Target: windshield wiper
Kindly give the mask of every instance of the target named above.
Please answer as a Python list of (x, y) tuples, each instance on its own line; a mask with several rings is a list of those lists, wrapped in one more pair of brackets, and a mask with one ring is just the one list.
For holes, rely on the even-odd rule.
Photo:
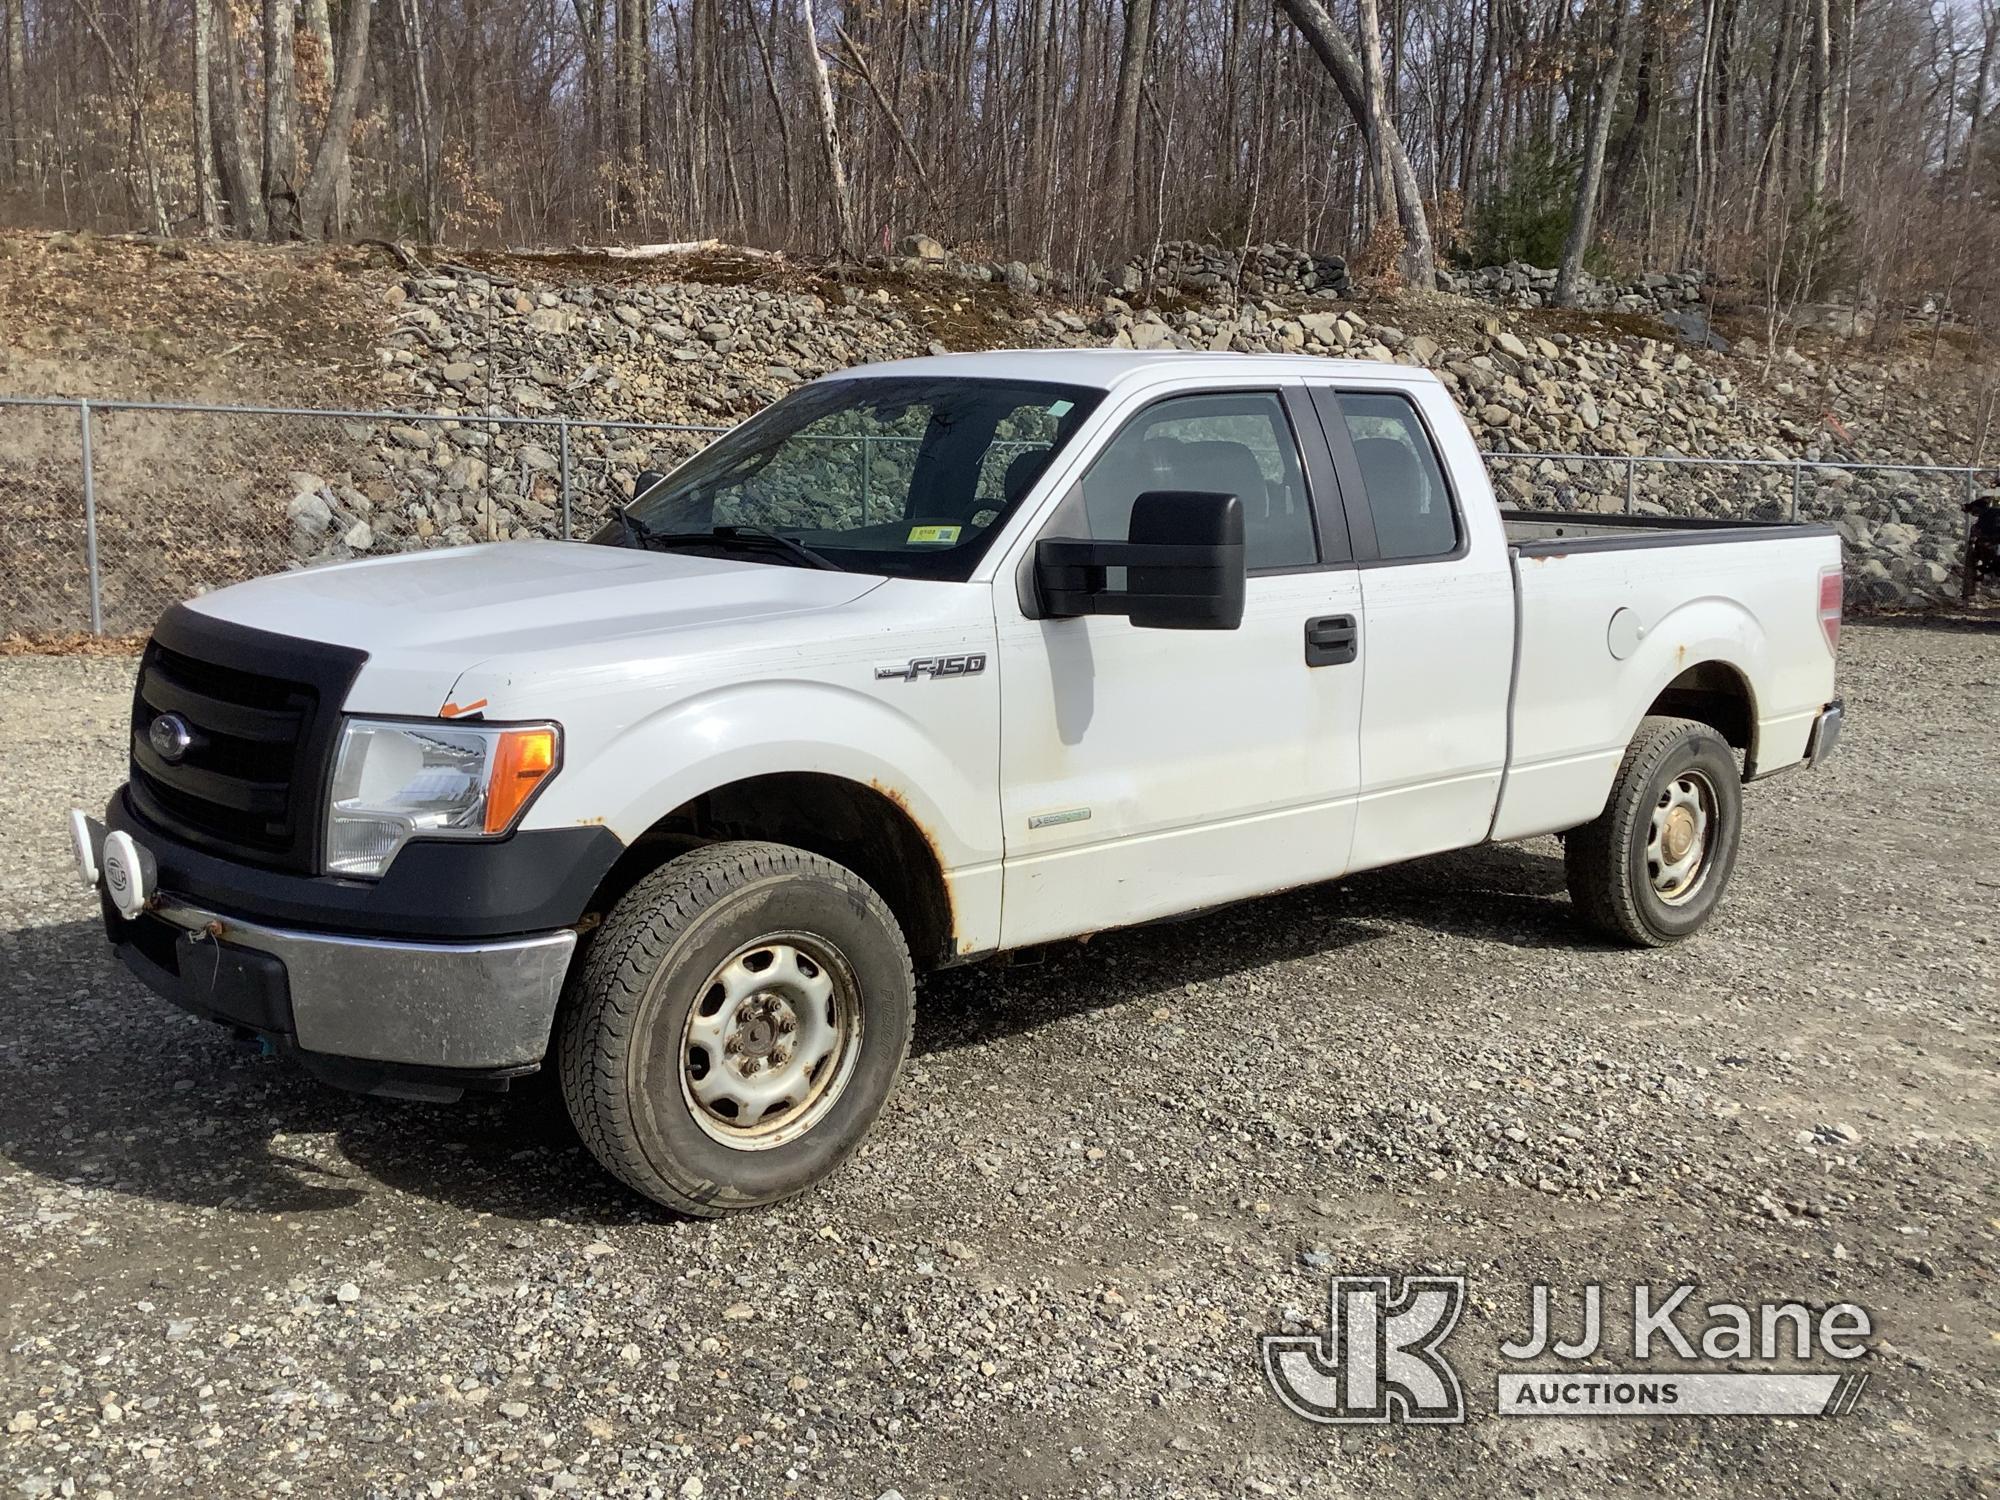
[(655, 530), (626, 511), (620, 511), (620, 517), (629, 535), (640, 548), (648, 550), (672, 550), (706, 545), (726, 548), (732, 545), (750, 550), (777, 551), (803, 565), (823, 570), (842, 571), (839, 565), (797, 540), (759, 526), (727, 525), (700, 532), (664, 532)]
[(810, 566), (824, 570), (841, 571), (839, 565), (796, 539), (757, 525), (726, 525), (713, 528), (714, 535), (735, 541), (749, 541), (775, 546)]

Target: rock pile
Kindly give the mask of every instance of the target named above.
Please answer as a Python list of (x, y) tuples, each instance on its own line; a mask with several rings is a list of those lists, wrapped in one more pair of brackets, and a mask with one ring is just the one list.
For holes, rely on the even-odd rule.
[[(884, 291), (846, 287), (829, 296), (728, 285), (538, 286), (482, 274), (413, 275), (391, 291), (396, 328), (379, 353), (414, 407), (443, 419), (345, 426), (351, 450), (328, 453), (310, 473), (292, 465), (292, 546), (300, 559), (559, 531), (564, 495), (557, 415), (568, 415), (570, 502), (577, 534), (587, 534), (643, 467), (668, 467), (706, 438), (656, 424), (729, 425), (809, 378), (841, 367), (944, 349), (923, 315)], [(1513, 331), (1500, 316), (1438, 318), (1422, 303), (1408, 310), (1429, 332), (1376, 320), (1351, 302), (1316, 306), (1317, 297), (1222, 296), (1182, 311), (1142, 310), (1107, 294), (1090, 310), (989, 307), (987, 345), (1300, 352), (1405, 363), (1433, 369), (1452, 390), (1492, 462), (1495, 486), (1507, 505), (1649, 513), (1784, 518), (1832, 520), (1848, 540), (1856, 604), (1907, 605), (1935, 602), (1955, 589), (1962, 482), (1891, 469), (1790, 468), (1799, 456), (1821, 465), (1869, 454), (1856, 442), (1836, 451), (1817, 416), (1830, 393), (1879, 409), (1897, 385), (1883, 371), (1823, 370), (1795, 354), (1779, 363), (1775, 385), (1760, 385), (1761, 364), (1644, 338)], [(1714, 455), (1765, 460), (1770, 466), (1687, 467), (1655, 459)], [(548, 419), (547, 425), (493, 423), (494, 415)], [(632, 429), (584, 424), (590, 417), (646, 424)], [(1893, 454), (1903, 464), (1921, 459), (1904, 441)]]
[[(1584, 310), (1629, 313), (1649, 313), (1669, 311), (1701, 301), (1704, 276), (1700, 271), (1648, 272), (1629, 282), (1604, 281), (1584, 273), (1579, 277), (1577, 305)], [(1538, 308), (1553, 305), (1557, 271), (1516, 262), (1468, 271), (1441, 270), (1438, 277), (1440, 289), (1514, 308)]]
[(1201, 296), (1224, 292), (1250, 297), (1293, 294), (1329, 298), (1344, 297), (1353, 290), (1344, 258), (1311, 252), (1276, 243), (1234, 249), (1192, 241), (1165, 242), (1147, 254), (1125, 263), (1111, 275), (1108, 290), (1122, 294), (1164, 289)]

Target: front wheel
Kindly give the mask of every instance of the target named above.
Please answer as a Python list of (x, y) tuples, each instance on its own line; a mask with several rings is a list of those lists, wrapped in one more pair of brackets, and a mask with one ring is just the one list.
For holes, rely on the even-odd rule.
[(579, 1134), (600, 1163), (629, 1186), (669, 1208), (702, 1217), (768, 1204), (801, 1191), (832, 1171), (861, 1142), (888, 1100), (908, 1047), (915, 987), (901, 929), (877, 893), (850, 870), (798, 849), (767, 843), (734, 842), (707, 846), (669, 862), (637, 884), (612, 910), (583, 961), (561, 1028), (559, 1057), (564, 1096)]
[(1711, 916), (1733, 873), (1741, 827), (1741, 783), (1733, 750), (1713, 728), (1695, 721), (1651, 715), (1643, 720), (1622, 761), (1606, 807), (1594, 822), (1572, 831), (1565, 840), (1566, 878), (1573, 902), (1586, 922), (1608, 936), (1643, 946), (1662, 947), (1695, 934)]

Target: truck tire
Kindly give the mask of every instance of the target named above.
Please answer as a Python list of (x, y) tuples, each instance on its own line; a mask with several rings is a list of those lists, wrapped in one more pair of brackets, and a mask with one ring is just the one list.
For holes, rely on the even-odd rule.
[(1605, 935), (1637, 945), (1660, 948), (1698, 932), (1714, 911), (1733, 872), (1741, 826), (1741, 782), (1734, 753), (1721, 735), (1704, 723), (1651, 715), (1643, 719), (1621, 762), (1607, 805), (1596, 821), (1568, 833), (1565, 842), (1566, 877), (1572, 900), (1585, 921)]
[(634, 1190), (678, 1212), (703, 1217), (770, 1204), (806, 1189), (840, 1164), (866, 1135), (891, 1096), (910, 1039), (915, 981), (900, 925), (875, 891), (850, 870), (803, 850), (770, 843), (728, 842), (702, 847), (667, 863), (635, 885), (610, 912), (575, 973), (557, 1044), (563, 1093), (577, 1132), (601, 1164)]

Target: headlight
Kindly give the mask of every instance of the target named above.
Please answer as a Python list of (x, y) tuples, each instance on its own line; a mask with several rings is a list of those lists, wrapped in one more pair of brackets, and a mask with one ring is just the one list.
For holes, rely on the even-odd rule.
[(337, 756), (326, 833), (325, 869), (331, 874), (379, 878), (404, 844), (413, 838), (488, 839), (510, 831), (538, 787), (555, 773), (560, 756), (560, 728), (554, 724), (486, 725), (349, 719), (345, 722)]

